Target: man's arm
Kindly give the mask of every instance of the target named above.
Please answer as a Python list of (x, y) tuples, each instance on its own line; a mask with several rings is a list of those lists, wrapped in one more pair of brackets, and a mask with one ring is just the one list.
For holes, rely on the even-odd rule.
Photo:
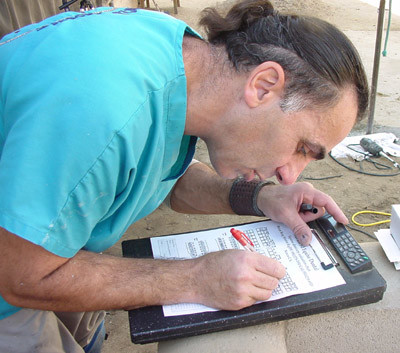
[(177, 182), (171, 194), (170, 203), (172, 209), (176, 212), (198, 214), (234, 214), (229, 204), (229, 192), (233, 182), (232, 180), (226, 180), (222, 178), (212, 169), (201, 162), (197, 162), (189, 167), (185, 173)]
[(278, 284), (278, 280), (284, 276), (285, 270), (277, 261), (258, 254), (237, 250), (226, 251), (208, 254), (197, 259), (178, 261), (121, 258), (84, 251), (80, 251), (72, 258), (61, 258), (5, 230), (0, 227), (0, 293), (5, 300), (15, 306), (46, 310), (75, 311), (91, 311), (105, 309), (125, 309), (153, 305), (183, 302), (196, 302), (222, 309), (235, 310), (254, 304), (256, 301), (268, 299)]
[[(193, 268), (189, 263), (165, 261), (126, 259), (83, 251), (79, 251), (73, 258), (65, 258), (57, 256), (36, 245), (0, 228), (1, 249), (0, 264), (0, 290), (3, 297), (11, 304), (18, 306), (48, 310), (89, 311), (95, 310), (141, 306), (159, 302), (167, 302), (172, 298), (179, 300), (190, 300), (190, 281), (179, 283), (185, 275), (173, 278), (177, 272), (190, 273)], [(172, 288), (167, 289), (173, 279), (175, 284), (176, 294)], [(158, 288), (154, 287), (155, 278), (159, 284)]]

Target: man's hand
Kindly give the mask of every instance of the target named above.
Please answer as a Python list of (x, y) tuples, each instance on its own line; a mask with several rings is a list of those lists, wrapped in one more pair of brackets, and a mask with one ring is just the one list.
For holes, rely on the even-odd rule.
[(225, 250), (227, 251), (214, 252), (193, 260), (195, 262), (193, 279), (196, 283), (197, 288), (195, 292), (196, 297), (194, 301), (216, 308), (228, 310), (237, 310), (252, 305), (257, 302), (269, 299), (273, 290), (278, 286), (279, 280), (285, 276), (286, 270), (278, 261), (256, 253), (239, 250)]
[[(257, 204), (260, 210), (268, 217), (275, 221), (284, 223), (295, 233), (301, 244), (308, 245), (312, 238), (312, 233), (306, 223), (318, 218), (324, 214), (325, 210), (331, 214), (338, 222), (345, 224), (349, 221), (331, 197), (322, 192), (317, 190), (309, 183), (302, 182), (291, 185), (269, 185), (262, 188), (258, 196)], [(171, 206), (176, 212), (210, 214), (234, 213), (229, 204), (229, 194), (232, 184), (232, 180), (225, 180), (220, 177), (210, 168), (202, 163), (196, 163), (190, 167), (178, 182), (171, 196)], [(304, 212), (299, 211), (302, 203), (311, 204), (318, 209), (318, 213)]]
[[(338, 222), (347, 224), (348, 220), (337, 204), (335, 203), (331, 197), (320, 191), (315, 189), (311, 184), (302, 182), (287, 186), (283, 185), (267, 186), (261, 189), (257, 202), (258, 206), (264, 213), (268, 217), (275, 221), (284, 223), (291, 228), (301, 244), (308, 245), (313, 237), (310, 229), (306, 223), (318, 218), (324, 214), (325, 210), (333, 216)], [(318, 213), (306, 212), (299, 212), (302, 203), (306, 203), (311, 204), (318, 209)]]

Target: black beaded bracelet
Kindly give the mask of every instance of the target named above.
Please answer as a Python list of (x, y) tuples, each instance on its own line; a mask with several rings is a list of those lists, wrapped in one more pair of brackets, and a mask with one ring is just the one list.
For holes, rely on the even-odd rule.
[(274, 182), (270, 181), (261, 181), (253, 180), (248, 182), (242, 178), (237, 178), (233, 183), (230, 191), (229, 198), (229, 202), (232, 209), (236, 214), (241, 215), (261, 216), (265, 216), (262, 211), (258, 208), (257, 204), (257, 200), (258, 194), (262, 187), (266, 185), (274, 185)]

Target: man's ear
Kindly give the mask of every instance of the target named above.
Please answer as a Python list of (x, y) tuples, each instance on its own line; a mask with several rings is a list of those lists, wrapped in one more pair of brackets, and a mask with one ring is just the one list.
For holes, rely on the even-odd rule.
[(281, 98), (283, 94), (285, 79), (283, 68), (276, 62), (269, 61), (261, 64), (251, 71), (247, 80), (245, 87), (245, 100), (249, 107), (254, 108), (269, 101), (272, 99)]

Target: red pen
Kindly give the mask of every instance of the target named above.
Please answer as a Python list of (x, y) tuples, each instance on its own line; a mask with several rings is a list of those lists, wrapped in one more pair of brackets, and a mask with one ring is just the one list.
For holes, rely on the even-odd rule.
[(245, 233), (239, 230), (232, 228), (230, 231), (232, 235), (245, 249), (249, 251), (256, 252), (254, 245), (252, 242)]

